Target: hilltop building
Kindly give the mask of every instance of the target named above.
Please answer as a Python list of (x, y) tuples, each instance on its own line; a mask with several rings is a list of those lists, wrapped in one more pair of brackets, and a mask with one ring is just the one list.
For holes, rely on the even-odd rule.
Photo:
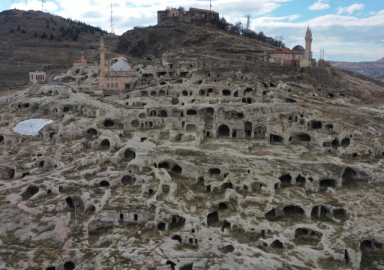
[(164, 11), (158, 11), (158, 24), (159, 24), (165, 21), (171, 21), (169, 22), (175, 21), (187, 23), (191, 23), (196, 21), (201, 22), (208, 22), (212, 23), (220, 21), (219, 20), (219, 13), (214, 11), (194, 8), (190, 8), (189, 11), (186, 11), (174, 8), (170, 8), (172, 9), (162, 10)]
[(86, 61), (88, 60), (84, 59), (83, 51), (82, 49), (81, 55), (81, 59), (80, 59), (73, 61), (73, 67), (81, 66), (82, 64), (88, 62)]
[(105, 50), (103, 38), (101, 36), (100, 49), (99, 47), (100, 55), (100, 62), (99, 83), (99, 87), (103, 90), (103, 94), (116, 94), (120, 92), (124, 92), (133, 90), (138, 80), (136, 73), (127, 62), (125, 58), (121, 58), (115, 63), (107, 71), (105, 63)]
[(46, 72), (42, 71), (36, 71), (34, 72), (29, 72), (30, 81), (33, 82), (34, 85), (40, 83), (44, 83), (46, 81), (47, 77)]
[(273, 51), (268, 53), (268, 57), (265, 57), (265, 61), (269, 59), (270, 62), (280, 62), (280, 66), (288, 66), (309, 67), (316, 64), (316, 60), (312, 58), (313, 54), (311, 50), (312, 42), (313, 41), (311, 29), (308, 26), (305, 38), (306, 43), (305, 44), (305, 48), (300, 45), (296, 45), (292, 50), (288, 49), (279, 50)]

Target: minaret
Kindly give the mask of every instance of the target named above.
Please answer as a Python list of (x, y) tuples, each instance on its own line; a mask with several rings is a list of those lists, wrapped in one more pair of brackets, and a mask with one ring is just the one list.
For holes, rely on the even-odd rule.
[(306, 32), (305, 41), (306, 41), (305, 46), (305, 57), (304, 59), (309, 61), (310, 64), (311, 62), (312, 56), (311, 49), (312, 41), (313, 41), (311, 29), (310, 30), (309, 25)]
[(101, 37), (100, 48), (99, 47), (100, 55), (100, 72), (99, 76), (101, 77), (105, 77), (106, 76), (105, 61), (105, 51), (103, 37)]

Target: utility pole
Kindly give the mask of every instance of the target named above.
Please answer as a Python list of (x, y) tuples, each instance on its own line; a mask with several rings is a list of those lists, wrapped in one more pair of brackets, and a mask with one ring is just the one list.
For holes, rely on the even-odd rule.
[(111, 3), (111, 23), (110, 21), (111, 25), (111, 33), (114, 34), (114, 30), (113, 19), (113, 13), (112, 4), (112, 0)]
[(79, 205), (79, 202), (75, 201), (76, 202), (73, 202), (74, 207), (75, 205), (75, 214), (74, 225), (74, 229), (76, 225), (76, 219), (77, 209), (77, 205)]

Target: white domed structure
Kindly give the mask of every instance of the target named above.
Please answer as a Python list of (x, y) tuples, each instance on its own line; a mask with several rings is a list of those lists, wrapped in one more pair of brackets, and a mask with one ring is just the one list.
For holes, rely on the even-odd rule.
[(103, 39), (101, 37), (100, 49), (99, 47), (100, 55), (100, 66), (99, 81), (99, 85), (104, 95), (108, 95), (119, 94), (125, 92), (132, 91), (135, 87), (137, 83), (138, 79), (136, 73), (128, 63), (126, 57), (118, 57), (111, 60), (112, 64), (115, 60), (116, 61), (107, 71), (105, 61), (105, 51)]
[(130, 65), (125, 61), (121, 59), (119, 59), (110, 69), (110, 71), (132, 71), (132, 69)]

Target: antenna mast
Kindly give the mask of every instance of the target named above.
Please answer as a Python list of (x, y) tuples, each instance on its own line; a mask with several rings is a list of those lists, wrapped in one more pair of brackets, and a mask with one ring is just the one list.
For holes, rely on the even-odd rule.
[(245, 17), (247, 19), (246, 26), (246, 31), (248, 31), (250, 27), (250, 21), (251, 15), (250, 14), (246, 14)]
[(42, 8), (42, 12), (44, 12), (43, 6), (46, 1), (45, 0), (41, 0)]
[(210, 1), (210, 11), (212, 7), (211, 0)]
[(113, 19), (113, 13), (112, 4), (112, 0), (111, 3), (111, 19), (110, 24), (111, 22), (111, 33), (114, 34), (114, 30)]
[(320, 49), (320, 59), (323, 59), (324, 60), (325, 56), (324, 58), (325, 54), (325, 50), (324, 49)]

